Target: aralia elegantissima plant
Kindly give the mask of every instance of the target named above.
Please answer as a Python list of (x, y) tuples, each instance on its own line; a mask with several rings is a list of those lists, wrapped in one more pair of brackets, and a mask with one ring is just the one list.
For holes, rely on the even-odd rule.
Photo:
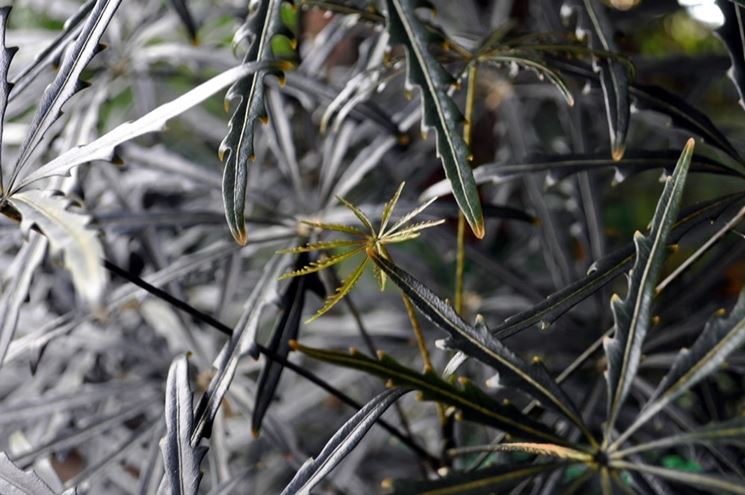
[(0, 492), (25, 493), (449, 493), (745, 493), (743, 391), (745, 167), (736, 135), (743, 130), (743, 8), (742, 1), (716, 0), (724, 22), (715, 30), (700, 23), (675, 2), (568, 0), (430, 2), (421, 0), (242, 0), (215, 4), (198, 0), (21, 0), (0, 5), (0, 252), (4, 267), (0, 300)]

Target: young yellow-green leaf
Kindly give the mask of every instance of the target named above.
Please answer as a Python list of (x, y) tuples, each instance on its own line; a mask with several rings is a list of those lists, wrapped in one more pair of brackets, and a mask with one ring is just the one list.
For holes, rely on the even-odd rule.
[[(439, 198), (435, 196), (426, 201), (426, 202), (407, 213), (403, 216), (389, 229), (383, 233), (388, 234), (392, 234), (405, 225), (414, 218), (421, 213)], [(383, 234), (382, 230), (380, 234)]]
[(364, 272), (369, 259), (365, 258), (355, 270), (343, 281), (341, 286), (336, 289), (335, 293), (327, 298), (323, 307), (316, 312), (313, 316), (306, 321), (306, 323), (310, 323), (327, 312), (350, 292)]
[(332, 224), (320, 222), (304, 220), (300, 220), (303, 224), (317, 228), (321, 230), (334, 231), (352, 234), (357, 235), (364, 236), (367, 234), (359, 228), (342, 224)]
[(342, 240), (325, 241), (284, 249), (276, 251), (279, 254), (284, 254), (288, 253), (293, 254), (297, 254), (305, 252), (310, 252), (334, 249), (336, 248), (356, 246), (360, 244), (361, 240), (352, 240), (340, 239)]
[(378, 231), (381, 235), (385, 232), (385, 229), (390, 219), (394, 209), (399, 199), (403, 189), (405, 185), (405, 182), (401, 182), (393, 197), (385, 204), (383, 212), (381, 218), (380, 223), (380, 227)]
[[(443, 219), (436, 220), (422, 221), (397, 231), (391, 235), (385, 237), (386, 243), (392, 243), (401, 242), (404, 240), (418, 236), (422, 230), (440, 225), (446, 222)], [(403, 236), (403, 239), (397, 239)]]
[(436, 133), (436, 147), (455, 198), (476, 237), (483, 238), (485, 233), (483, 216), (477, 189), (470, 163), (470, 152), (462, 134), (460, 127), (463, 117), (455, 102), (448, 94), (448, 87), (454, 83), (453, 78), (428, 50), (428, 45), (434, 40), (432, 31), (428, 30), (417, 17), (415, 10), (423, 3), (418, 0), (386, 0), (387, 12), (387, 26), (392, 43), (402, 44), (406, 50), (407, 72), (407, 83), (419, 87), (422, 100), (422, 129), (434, 128)]
[(526, 454), (551, 457), (573, 461), (576, 461), (589, 464), (593, 461), (592, 455), (588, 453), (564, 446), (551, 443), (509, 442), (511, 443), (503, 443), (486, 445), (482, 446), (468, 447), (453, 450), (460, 455), (469, 453), (486, 452), (518, 452)]
[(297, 6), (288, 1), (283, 1), (280, 8), (280, 17), (283, 25), (296, 37), (299, 35), (299, 14)]
[(374, 232), (374, 228), (369, 218), (356, 206), (342, 197), (338, 196), (337, 195), (337, 199), (345, 206), (353, 212), (358, 219), (365, 227), (370, 233)]
[(630, 389), (638, 368), (642, 347), (647, 331), (651, 324), (651, 312), (655, 289), (666, 254), (667, 239), (677, 216), (683, 190), (695, 142), (690, 138), (680, 157), (672, 176), (668, 177), (653, 217), (649, 235), (646, 236), (637, 231), (634, 236), (637, 256), (629, 278), (629, 287), (625, 300), (616, 295), (610, 300), (614, 319), (614, 330), (613, 337), (604, 339), (604, 347), (608, 362), (606, 377), (608, 385), (608, 418), (606, 424), (606, 441), (609, 441), (609, 436), (622, 405)]
[(309, 265), (299, 270), (297, 270), (286, 273), (279, 277), (280, 280), (304, 275), (320, 271), (329, 267), (337, 264), (349, 258), (362, 251), (365, 247), (361, 247), (333, 256), (309, 263)]
[(101, 262), (103, 255), (103, 249), (95, 231), (88, 228), (90, 217), (83, 214), (68, 211), (69, 200), (37, 189), (17, 193), (10, 197), (9, 201), (21, 214), (21, 229), (27, 233), (34, 225), (48, 238), (52, 252), (62, 252), (65, 266), (71, 273), (74, 286), (80, 295), (92, 305), (100, 302), (107, 280), (106, 273)]
[[(239, 244), (243, 245), (247, 242), (244, 213), (246, 197), (248, 164), (255, 159), (254, 144), (254, 131), (256, 123), (268, 119), (264, 98), (264, 78), (270, 71), (260, 70), (239, 80), (229, 89), (225, 100), (238, 100), (238, 104), (228, 124), (228, 132), (220, 146), (220, 156), (225, 162), (223, 178), (223, 197), (227, 223), (232, 235)], [(244, 59), (244, 63), (265, 61), (269, 60), (281, 62), (287, 67), (291, 66), (295, 56), (291, 40), (285, 36), (280, 37), (286, 29), (281, 18), (281, 0), (260, 0), (251, 4), (253, 8), (246, 21), (237, 32), (235, 38), (236, 43), (250, 37), (250, 45)], [(271, 73), (280, 73), (276, 70)]]

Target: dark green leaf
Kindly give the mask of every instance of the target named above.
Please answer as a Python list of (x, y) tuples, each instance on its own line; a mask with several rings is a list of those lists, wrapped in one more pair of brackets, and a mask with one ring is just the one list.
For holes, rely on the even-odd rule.
[[(629, 89), (629, 75), (626, 66), (617, 60), (596, 57), (593, 61), (593, 68), (598, 74), (603, 92), (610, 133), (611, 155), (614, 160), (620, 160), (623, 156), (629, 123), (630, 108)], [(591, 48), (598, 51), (611, 52), (615, 50), (612, 27), (608, 21), (604, 6), (595, 0), (571, 0), (578, 14), (577, 21), (577, 29), (589, 36), (589, 43)]]
[(187, 3), (187, 0), (170, 0), (171, 5), (176, 12), (179, 18), (186, 29), (193, 43), (197, 43), (197, 27)]
[(518, 438), (541, 440), (565, 445), (565, 442), (548, 428), (524, 415), (515, 407), (509, 404), (500, 404), (467, 380), (461, 380), (464, 387), (460, 388), (444, 380), (431, 370), (420, 373), (399, 363), (391, 357), (383, 353), (378, 354), (377, 360), (353, 350), (351, 354), (312, 348), (296, 344), (294, 348), (315, 359), (341, 366), (359, 370), (379, 377), (399, 386), (410, 387), (422, 393), (422, 399), (440, 402), (458, 408), (461, 412), (464, 419), (488, 425), (511, 434)]
[[(659, 86), (647, 85), (631, 82), (629, 88), (630, 94), (634, 101), (637, 108), (655, 111), (668, 116), (674, 125), (698, 135), (706, 142), (720, 149), (737, 161), (741, 161), (740, 155), (724, 135), (711, 120), (708, 116), (680, 97)], [(575, 61), (552, 59), (551, 64), (567, 74), (598, 82), (598, 77), (589, 66)], [(737, 167), (738, 175), (744, 175), (743, 167)]]
[(414, 10), (422, 3), (416, 0), (386, 0), (387, 10), (387, 26), (392, 42), (402, 44), (406, 50), (407, 72), (408, 83), (419, 87), (422, 100), (422, 124), (424, 129), (434, 128), (436, 133), (437, 151), (457, 202), (477, 238), (483, 238), (485, 231), (480, 203), (470, 164), (470, 152), (459, 127), (463, 117), (455, 102), (448, 94), (448, 87), (454, 83), (453, 78), (428, 51), (428, 46), (434, 39), (434, 34), (421, 23)]
[(467, 323), (446, 303), (415, 278), (399, 267), (370, 250), (368, 254), (381, 269), (411, 300), (418, 310), (439, 327), (450, 335), (446, 344), (497, 369), (502, 375), (501, 379), (506, 383), (522, 390), (545, 405), (561, 413), (582, 430), (585, 436), (592, 442), (592, 436), (587, 429), (571, 401), (542, 367), (529, 365), (505, 346), (501, 341), (484, 330), (480, 331)]
[(740, 348), (745, 341), (745, 290), (740, 295), (737, 303), (727, 317), (721, 318), (715, 317), (707, 323), (702, 333), (690, 349), (683, 349), (679, 354), (670, 369), (633, 423), (623, 434), (615, 444), (619, 443), (630, 435), (679, 396), (720, 367), (731, 353)]
[[(220, 146), (220, 154), (225, 163), (223, 178), (223, 197), (227, 222), (232, 235), (239, 244), (243, 245), (247, 242), (244, 211), (245, 207), (247, 182), (247, 170), (249, 163), (255, 159), (254, 144), (255, 125), (259, 121), (265, 121), (269, 118), (264, 99), (264, 77), (271, 72), (264, 69), (251, 74), (241, 79), (231, 86), (226, 96), (227, 101), (237, 100), (238, 104), (228, 124), (228, 132)], [(248, 37), (251, 38), (248, 50), (243, 59), (244, 63), (269, 61), (280, 62), (288, 62), (286, 45), (280, 41), (276, 43), (279, 53), (273, 53), (274, 38), (288, 29), (283, 25), (281, 16), (282, 0), (261, 0), (252, 4), (253, 10), (235, 36), (237, 43)], [(275, 70), (271, 73), (281, 74)]]
[(636, 248), (636, 259), (630, 274), (628, 291), (624, 300), (615, 294), (610, 301), (614, 319), (614, 328), (613, 337), (604, 339), (604, 346), (608, 362), (608, 368), (606, 375), (608, 386), (608, 419), (606, 423), (606, 435), (610, 434), (621, 407), (630, 389), (638, 368), (643, 343), (648, 329), (651, 324), (651, 312), (655, 289), (666, 254), (667, 239), (676, 218), (695, 142), (691, 138), (682, 153), (674, 172), (667, 180), (654, 214), (648, 237), (638, 231), (633, 235)]
[[(288, 356), (290, 350), (289, 341), (297, 339), (302, 313), (305, 303), (306, 291), (309, 289), (322, 292), (322, 284), (316, 273), (293, 278), (283, 294), (281, 302), (282, 312), (272, 332), (268, 348), (271, 352), (284, 358)], [(263, 418), (273, 398), (283, 370), (283, 365), (271, 359), (267, 359), (259, 377), (252, 416), (252, 432), (255, 436), (259, 434)], [(308, 253), (300, 253), (295, 263), (295, 269), (300, 269), (308, 263)]]

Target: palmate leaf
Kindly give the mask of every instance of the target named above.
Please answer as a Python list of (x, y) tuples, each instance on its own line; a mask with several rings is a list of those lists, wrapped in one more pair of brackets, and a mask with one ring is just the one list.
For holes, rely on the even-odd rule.
[(745, 109), (745, 6), (739, 3), (733, 3), (727, 0), (717, 0), (716, 3), (724, 16), (724, 23), (714, 31), (719, 36), (726, 46), (729, 53), (732, 64), (727, 74), (733, 82), (740, 97), (740, 105)]
[[(247, 166), (255, 159), (254, 146), (254, 132), (257, 121), (267, 121), (268, 117), (264, 99), (264, 76), (270, 72), (265, 69), (248, 75), (237, 81), (227, 92), (226, 101), (238, 100), (238, 104), (228, 124), (228, 132), (220, 146), (220, 155), (225, 164), (223, 175), (223, 197), (227, 223), (234, 238), (241, 246), (247, 242), (244, 216), (247, 182)], [(253, 10), (236, 34), (235, 41), (239, 42), (247, 37), (251, 37), (249, 48), (243, 59), (243, 63), (253, 63), (274, 61), (275, 74), (284, 61), (284, 67), (289, 67), (289, 62), (293, 60), (294, 54), (280, 50), (275, 41), (290, 40), (283, 33), (291, 29), (283, 23), (282, 14), (284, 0), (261, 0), (252, 4)]]
[(96, 4), (91, 11), (80, 33), (74, 43), (65, 53), (58, 73), (54, 80), (48, 85), (43, 94), (39, 105), (30, 125), (30, 130), (24, 141), (8, 186), (11, 190), (16, 179), (19, 175), (33, 152), (49, 129), (62, 113), (62, 109), (66, 102), (79, 91), (87, 86), (80, 78), (82, 72), (102, 47), (99, 43), (111, 19), (118, 8), (122, 0), (98, 0)]
[[(7, 47), (5, 43), (7, 25), (11, 7), (7, 6), (0, 8), (0, 143), (2, 143), (4, 120), (5, 113), (9, 99), (10, 93), (12, 86), (8, 81), (8, 71), (11, 62), (17, 50), (15, 47)], [(3, 167), (4, 163), (2, 159), (1, 148), (0, 151), (0, 191), (2, 191), (4, 186), (3, 177)]]
[(404, 480), (386, 480), (384, 484), (390, 491), (391, 495), (489, 495), (496, 493), (509, 493), (506, 489), (514, 485), (521, 480), (552, 471), (566, 464), (559, 462), (511, 466), (497, 466), (481, 470), (464, 472), (455, 472), (441, 479), (416, 481)]
[(91, 142), (68, 150), (24, 178), (12, 189), (11, 194), (26, 187), (34, 182), (54, 176), (65, 176), (74, 168), (82, 164), (96, 160), (109, 160), (118, 145), (147, 133), (160, 131), (168, 121), (202, 102), (242, 77), (262, 68), (266, 68), (267, 64), (258, 63), (241, 65), (230, 69), (212, 78), (173, 100), (158, 107), (134, 121), (121, 124), (105, 134)]
[(415, 278), (399, 267), (368, 249), (368, 255), (381, 269), (411, 300), (418, 310), (439, 327), (450, 335), (446, 345), (497, 369), (505, 383), (522, 390), (545, 405), (562, 414), (579, 428), (590, 442), (595, 443), (593, 438), (571, 401), (556, 383), (548, 375), (543, 367), (529, 365), (494, 337), (484, 330), (480, 331), (469, 325), (446, 303)]
[(452, 77), (428, 51), (428, 46), (433, 40), (433, 32), (427, 29), (417, 18), (415, 10), (425, 3), (420, 0), (386, 0), (387, 12), (387, 28), (393, 43), (400, 43), (405, 47), (407, 64), (407, 84), (419, 86), (422, 100), (422, 129), (434, 128), (436, 133), (437, 152), (440, 158), (457, 202), (476, 237), (481, 238), (485, 235), (483, 216), (477, 191), (470, 165), (470, 152), (459, 128), (463, 118), (455, 102), (447, 93), (447, 88), (454, 82)]
[[(626, 66), (618, 61), (607, 58), (594, 57), (593, 66), (598, 74), (603, 92), (610, 134), (611, 153), (613, 160), (620, 160), (623, 156), (630, 115), (629, 76)], [(589, 44), (592, 49), (607, 52), (615, 51), (615, 44), (612, 39), (612, 27), (609, 22), (603, 5), (596, 0), (570, 0), (577, 13), (577, 29), (583, 34), (589, 35)]]
[[(0, 493), (8, 495), (55, 495), (55, 493), (37, 474), (32, 471), (24, 471), (17, 467), (8, 457), (4, 452), (0, 452)], [(61, 495), (75, 495), (76, 489), (72, 488), (63, 492)]]
[(522, 414), (516, 407), (509, 404), (500, 404), (467, 380), (461, 381), (464, 387), (460, 388), (444, 380), (431, 370), (421, 373), (404, 366), (385, 353), (379, 352), (377, 360), (353, 350), (350, 354), (303, 346), (297, 343), (292, 343), (292, 348), (315, 359), (336, 365), (359, 370), (369, 374), (373, 374), (398, 386), (410, 387), (420, 392), (424, 400), (431, 400), (450, 405), (459, 409), (464, 419), (491, 426), (511, 434), (519, 438), (547, 441), (564, 445), (564, 441), (547, 427)]
[(409, 390), (396, 386), (381, 393), (369, 401), (338, 430), (326, 444), (317, 457), (308, 459), (302, 466), (291, 481), (282, 492), (282, 495), (308, 495), (313, 487), (325, 478), (357, 445), (379, 417), (395, 402)]
[(107, 278), (101, 260), (103, 256), (103, 249), (96, 232), (88, 228), (90, 217), (84, 214), (68, 211), (69, 201), (64, 197), (37, 190), (31, 190), (14, 194), (8, 200), (21, 215), (21, 230), (27, 233), (35, 227), (47, 237), (52, 253), (62, 253), (65, 266), (71, 273), (74, 286), (82, 298), (91, 304), (96, 305), (102, 297)]
[(699, 337), (690, 349), (685, 349), (680, 352), (670, 369), (633, 423), (613, 445), (618, 445), (635, 431), (682, 394), (721, 366), (729, 355), (745, 343), (745, 291), (743, 291), (728, 317), (710, 319)]
[(327, 312), (347, 295), (357, 283), (362, 275), (370, 259), (366, 257), (350, 275), (343, 281), (341, 286), (337, 288), (335, 292), (327, 298), (323, 306), (310, 318), (305, 323), (309, 323), (315, 320)]
[(200, 465), (206, 449), (202, 447), (193, 447), (190, 440), (194, 427), (194, 421), (192, 399), (192, 394), (189, 384), (187, 355), (183, 354), (174, 359), (170, 366), (166, 386), (165, 414), (166, 432), (160, 443), (163, 456), (167, 484), (172, 495), (197, 495), (201, 478)]
[(695, 142), (691, 138), (682, 153), (674, 172), (667, 180), (655, 211), (648, 237), (638, 231), (633, 235), (637, 253), (635, 262), (630, 275), (628, 291), (625, 300), (616, 295), (610, 300), (614, 319), (614, 332), (612, 338), (606, 338), (603, 343), (608, 362), (606, 377), (608, 385), (608, 419), (606, 425), (606, 441), (608, 441), (619, 411), (630, 389), (638, 368), (642, 347), (647, 331), (651, 324), (651, 312), (655, 289), (666, 253), (667, 239), (676, 218)]
[(304, 267), (284, 274), (279, 279), (281, 280), (289, 278), (297, 277), (317, 272), (335, 265), (361, 252), (365, 247), (357, 247), (357, 248), (332, 256), (317, 261), (313, 261)]

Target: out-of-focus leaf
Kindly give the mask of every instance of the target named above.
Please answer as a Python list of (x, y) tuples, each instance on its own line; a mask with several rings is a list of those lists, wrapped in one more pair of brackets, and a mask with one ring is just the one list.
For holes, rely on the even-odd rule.
[[(2, 142), (3, 132), (4, 118), (10, 93), (12, 86), (8, 81), (8, 70), (12, 60), (17, 50), (17, 47), (7, 47), (5, 43), (6, 35), (6, 30), (11, 7), (7, 6), (0, 8), (0, 142)], [(3, 164), (2, 155), (0, 149), (0, 190), (2, 190), (4, 185), (3, 178)]]
[(745, 109), (745, 6), (725, 0), (717, 0), (716, 3), (724, 16), (724, 23), (718, 28), (715, 31), (728, 49), (732, 64), (727, 74), (733, 82), (740, 97), (740, 105)]
[[(681, 152), (674, 150), (634, 150), (626, 152), (621, 160), (615, 161), (607, 157), (607, 153), (589, 153), (531, 157), (523, 163), (487, 163), (474, 168), (474, 177), (478, 185), (487, 183), (498, 184), (518, 179), (528, 173), (548, 172), (546, 182), (549, 187), (570, 176), (583, 171), (591, 172), (604, 169), (615, 168), (613, 183), (618, 183), (635, 174), (649, 170), (660, 169), (672, 171)], [(691, 172), (727, 175), (745, 177), (745, 169), (736, 163), (719, 161), (699, 154), (693, 154), (691, 161)], [(449, 184), (445, 181), (440, 181), (427, 188), (421, 195), (422, 199), (439, 195), (450, 194)], [(484, 205), (485, 215), (489, 215), (489, 205)]]
[(651, 324), (652, 304), (655, 293), (655, 289), (666, 254), (667, 239), (677, 216), (684, 186), (695, 142), (691, 138), (683, 151), (673, 174), (667, 179), (652, 220), (650, 230), (647, 236), (638, 231), (633, 235), (636, 248), (636, 259), (630, 274), (627, 295), (623, 300), (616, 294), (611, 298), (611, 305), (614, 321), (613, 337), (606, 337), (603, 343), (608, 362), (606, 377), (608, 385), (608, 419), (606, 425), (606, 435), (609, 437), (621, 407), (630, 389), (638, 368), (642, 347), (647, 331)]
[(745, 341), (745, 290), (740, 295), (737, 303), (727, 317), (721, 318), (715, 317), (707, 323), (703, 331), (691, 348), (681, 350), (670, 369), (633, 423), (623, 434), (615, 444), (618, 444), (682, 394), (710, 374), (718, 369), (729, 355), (742, 346)]
[[(273, 330), (270, 341), (267, 347), (273, 353), (283, 358), (287, 357), (290, 351), (289, 341), (297, 339), (302, 313), (305, 303), (306, 291), (310, 289), (318, 293), (323, 293), (323, 287), (320, 280), (315, 273), (307, 276), (293, 278), (283, 294), (281, 302), (282, 312)], [(258, 436), (263, 418), (275, 394), (284, 366), (272, 359), (267, 358), (258, 380), (252, 418), (252, 434)], [(300, 268), (309, 262), (307, 253), (301, 253), (296, 260), (295, 267)]]
[(188, 5), (187, 0), (170, 0), (171, 5), (176, 12), (179, 18), (186, 29), (193, 43), (197, 44), (197, 26), (194, 20)]
[(282, 495), (308, 495), (315, 485), (327, 477), (330, 472), (353, 450), (379, 417), (395, 402), (409, 390), (396, 386), (381, 393), (369, 401), (338, 430), (326, 444), (317, 457), (308, 459), (297, 472), (292, 480), (282, 491)]
[(40, 52), (35, 56), (33, 61), (27, 66), (22, 69), (13, 79), (13, 86), (10, 92), (10, 100), (14, 99), (24, 90), (41, 74), (42, 70), (59, 58), (63, 51), (82, 29), (83, 22), (91, 11), (97, 0), (88, 0), (66, 21), (62, 32), (58, 35)]
[(349, 354), (307, 347), (294, 343), (293, 348), (315, 359), (341, 366), (355, 369), (378, 376), (398, 386), (410, 387), (420, 392), (424, 400), (430, 400), (454, 406), (460, 410), (464, 419), (488, 425), (506, 432), (518, 438), (534, 439), (564, 444), (565, 442), (548, 428), (524, 415), (515, 406), (508, 404), (500, 404), (466, 379), (460, 380), (464, 387), (460, 388), (444, 380), (431, 370), (420, 373), (401, 364), (385, 353), (379, 352), (378, 359), (370, 358), (354, 350)]
[(448, 87), (454, 83), (453, 78), (427, 49), (430, 42), (434, 40), (432, 31), (427, 29), (416, 16), (415, 10), (421, 3), (414, 0), (386, 0), (387, 12), (387, 26), (393, 43), (400, 43), (405, 47), (407, 64), (407, 83), (419, 87), (422, 100), (422, 129), (434, 128), (436, 133), (437, 152), (442, 161), (446, 176), (450, 182), (455, 198), (476, 237), (483, 238), (485, 231), (480, 202), (470, 163), (470, 152), (459, 128), (463, 117), (455, 102), (448, 94)]
[(106, 273), (101, 263), (103, 256), (103, 249), (96, 232), (88, 228), (90, 217), (84, 214), (68, 211), (69, 202), (66, 198), (37, 190), (15, 193), (8, 201), (21, 213), (21, 229), (28, 234), (33, 227), (37, 228), (47, 237), (52, 253), (62, 253), (65, 265), (70, 272), (77, 292), (90, 304), (95, 305), (100, 302), (107, 280)]
[(745, 418), (740, 418), (742, 417), (723, 422), (713, 422), (695, 430), (677, 434), (649, 441), (626, 448), (616, 454), (620, 457), (647, 451), (687, 445), (717, 443), (742, 443), (745, 439)]
[[(24, 471), (19, 468), (11, 461), (5, 453), (0, 453), (0, 493), (7, 495), (55, 495), (55, 492), (37, 475), (32, 471)], [(76, 492), (73, 490), (68, 490), (63, 495), (71, 495)]]
[(46, 240), (41, 236), (33, 234), (31, 240), (22, 247), (17, 256), (8, 278), (2, 285), (2, 296), (0, 296), (0, 366), (2, 366), (7, 352), (16, 330), (21, 307), (28, 294), (32, 277), (42, 260), (46, 247)]
[(544, 463), (538, 464), (511, 466), (498, 466), (470, 472), (455, 472), (441, 479), (416, 481), (404, 480), (387, 480), (383, 483), (390, 489), (391, 495), (440, 494), (479, 495), (490, 495), (507, 489), (523, 479), (535, 476), (539, 474), (552, 471), (562, 466), (562, 463)]
[(506, 64), (534, 71), (538, 74), (541, 79), (545, 77), (549, 81), (557, 88), (569, 106), (574, 106), (574, 98), (565, 81), (562, 75), (548, 64), (538, 55), (534, 54), (529, 51), (529, 45), (524, 50), (516, 49), (512, 49), (505, 51), (501, 51), (479, 57), (479, 60), (487, 61), (497, 65)]
[(62, 109), (66, 102), (79, 91), (88, 85), (80, 79), (82, 72), (92, 59), (103, 47), (99, 42), (122, 0), (98, 0), (96, 4), (91, 11), (80, 33), (71, 47), (65, 53), (59, 72), (53, 81), (48, 85), (43, 94), (39, 105), (31, 123), (30, 130), (23, 144), (9, 183), (8, 188), (12, 190), (16, 180), (33, 152), (49, 129), (62, 113)]
[[(231, 233), (237, 242), (243, 246), (247, 241), (244, 216), (247, 182), (247, 170), (249, 163), (255, 159), (254, 146), (254, 138), (255, 126), (258, 121), (265, 121), (269, 118), (264, 99), (264, 78), (269, 72), (265, 68), (241, 78), (230, 87), (226, 96), (226, 101), (238, 100), (238, 104), (228, 124), (228, 132), (220, 146), (220, 156), (225, 162), (223, 178), (223, 196), (227, 223)], [(243, 59), (243, 63), (257, 63), (272, 61), (273, 73), (283, 77), (278, 68), (289, 68), (294, 60), (294, 52), (287, 53), (288, 44), (276, 41), (290, 28), (284, 26), (281, 14), (283, 0), (261, 0), (251, 4), (252, 9), (246, 21), (235, 35), (235, 44), (250, 37), (250, 45)], [(285, 37), (290, 46), (298, 42)], [(278, 54), (273, 51), (279, 47), (283, 48)]]
[(165, 416), (166, 434), (161, 440), (161, 448), (163, 455), (167, 484), (170, 488), (172, 495), (197, 495), (201, 478), (200, 465), (206, 450), (202, 447), (193, 447), (190, 440), (194, 429), (194, 419), (192, 405), (192, 393), (189, 385), (187, 356), (183, 354), (174, 359), (170, 366), (166, 386)]
[(698, 473), (688, 472), (676, 469), (671, 469), (637, 463), (619, 461), (612, 464), (614, 468), (637, 471), (644, 474), (649, 474), (663, 478), (672, 482), (682, 484), (688, 487), (696, 487), (712, 493), (719, 494), (725, 493), (730, 494), (745, 494), (745, 487), (740, 479), (734, 479), (722, 476), (708, 475)]
[[(705, 142), (718, 148), (739, 162), (743, 161), (739, 154), (726, 137), (716, 126), (709, 117), (682, 98), (661, 87), (631, 82), (629, 86), (630, 95), (634, 101), (636, 108), (658, 112), (669, 117), (674, 125), (700, 136)], [(599, 81), (598, 77), (589, 66), (575, 61), (552, 59), (551, 64), (567, 74), (597, 82)], [(743, 175), (744, 168), (737, 167), (738, 174)]]
[(369, 250), (368, 255), (381, 269), (411, 300), (419, 311), (439, 327), (451, 336), (446, 342), (447, 346), (458, 350), (498, 370), (505, 383), (520, 389), (563, 415), (578, 427), (589, 440), (594, 440), (571, 401), (547, 373), (543, 367), (529, 365), (509, 349), (499, 340), (484, 330), (480, 331), (466, 323), (450, 306), (408, 273), (388, 260)]
[(261, 276), (247, 300), (242, 314), (228, 342), (223, 346), (214, 363), (216, 370), (205, 392), (200, 399), (195, 411), (195, 426), (191, 441), (196, 446), (202, 437), (209, 437), (211, 432), (211, 426), (226, 393), (232, 382), (240, 357), (248, 352), (255, 353), (253, 348), (261, 314), (267, 304), (276, 296), (277, 278), (278, 274), (283, 270), (286, 263), (286, 256), (275, 256), (266, 265)]
[(160, 131), (170, 119), (197, 105), (240, 78), (257, 70), (267, 64), (245, 64), (228, 70), (212, 78), (177, 98), (156, 108), (133, 122), (127, 122), (118, 126), (92, 142), (73, 148), (61, 154), (37, 170), (20, 180), (13, 190), (11, 194), (35, 182), (49, 177), (66, 175), (75, 167), (94, 160), (108, 160), (112, 157), (115, 147), (125, 142), (145, 134)]
[[(593, 68), (599, 75), (601, 85), (603, 92), (610, 133), (611, 155), (614, 160), (619, 160), (623, 157), (630, 116), (629, 76), (627, 67), (619, 61), (595, 56), (593, 62)], [(612, 27), (608, 21), (604, 6), (595, 0), (570, 0), (569, 2), (577, 13), (577, 29), (580, 33), (581, 37), (588, 36), (590, 47), (594, 50), (605, 52), (613, 52), (616, 48), (612, 38), (613, 34)]]

